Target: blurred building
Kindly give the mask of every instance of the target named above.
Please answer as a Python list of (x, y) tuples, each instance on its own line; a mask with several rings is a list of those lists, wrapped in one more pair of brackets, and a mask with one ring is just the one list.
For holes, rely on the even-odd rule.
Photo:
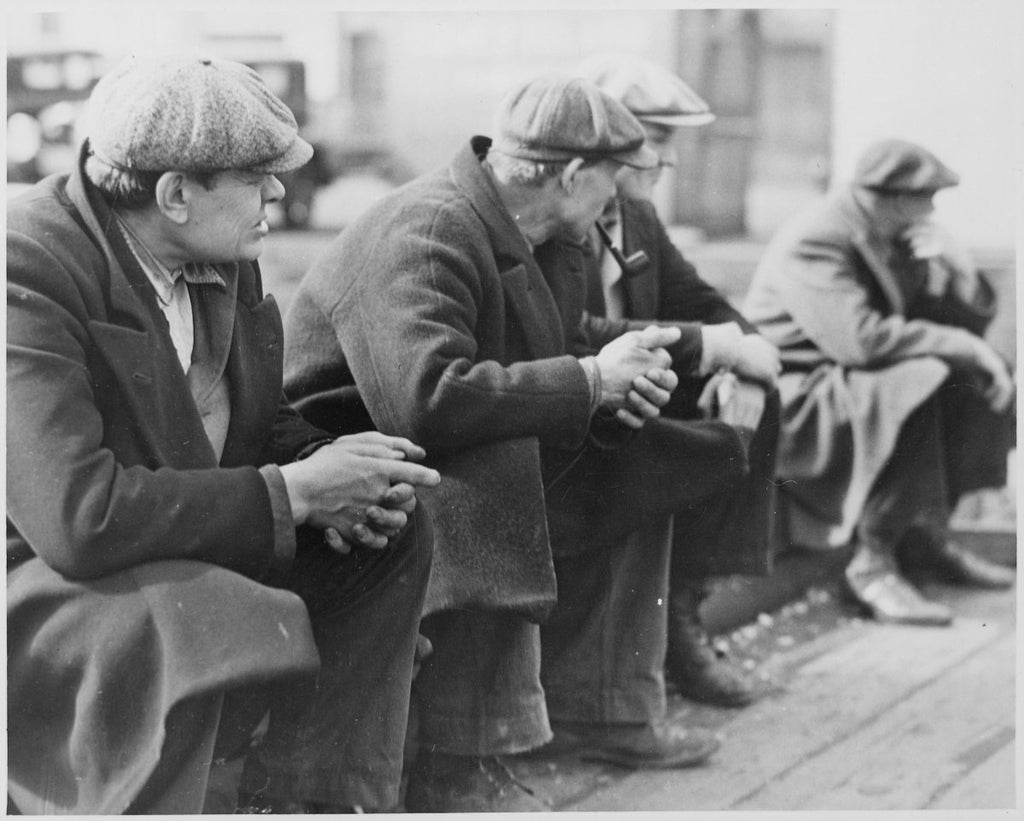
[(87, 47), (114, 59), (130, 51), (197, 49), (248, 61), (260, 60), (265, 74), (290, 61), (302, 64), (301, 111), (306, 132), (319, 145), (329, 175), (369, 168), (392, 184), (446, 162), (470, 134), (490, 132), (490, 115), (502, 93), (512, 84), (540, 71), (568, 69), (591, 52), (610, 50), (639, 52), (677, 71), (707, 99), (719, 117), (714, 124), (680, 134), (681, 168), (659, 188), (659, 208), (670, 222), (692, 226), (707, 236), (763, 239), (798, 207), (848, 175), (856, 155), (871, 138), (896, 135), (924, 142), (963, 174), (963, 186), (938, 203), (976, 245), (1006, 250), (1013, 248), (1019, 167), (1015, 58), (1021, 35), (1020, 14), (1009, 0), (840, 5), (833, 9), (703, 9), (411, 12), (334, 11), (315, 4), (297, 13), (179, 11), (140, 3), (135, 11), (122, 11), (117, 22), (86, 12), (7, 15), (9, 43), (24, 51)]

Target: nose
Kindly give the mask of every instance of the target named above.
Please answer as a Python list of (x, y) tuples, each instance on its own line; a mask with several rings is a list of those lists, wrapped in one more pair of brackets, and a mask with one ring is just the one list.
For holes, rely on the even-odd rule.
[(263, 198), (265, 202), (270, 203), (281, 201), (285, 193), (285, 187), (277, 177), (273, 175), (268, 175), (263, 190)]
[(659, 167), (664, 168), (674, 168), (677, 164), (678, 153), (674, 145), (667, 144), (658, 147)]

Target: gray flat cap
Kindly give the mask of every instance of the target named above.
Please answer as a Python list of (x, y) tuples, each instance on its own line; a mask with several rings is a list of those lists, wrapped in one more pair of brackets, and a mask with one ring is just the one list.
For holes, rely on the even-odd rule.
[(901, 139), (887, 139), (875, 143), (865, 150), (857, 164), (854, 175), (854, 184), (865, 188), (888, 193), (931, 194), (941, 189), (957, 185), (960, 176), (950, 169), (933, 154), (919, 145)]
[(637, 168), (654, 168), (658, 163), (657, 154), (644, 146), (645, 134), (639, 123), (624, 106), (584, 79), (566, 74), (548, 74), (534, 79), (510, 92), (500, 104), (495, 120), (494, 149), (511, 156), (541, 162), (564, 161), (579, 157), (592, 160), (609, 159)]
[(610, 96), (622, 103), (638, 120), (672, 127), (704, 125), (715, 120), (706, 102), (678, 76), (649, 60), (635, 55), (622, 53), (603, 53), (591, 56), (577, 66), (576, 73), (590, 80)]
[(243, 64), (220, 59), (196, 57), (129, 58), (103, 77), (93, 90), (88, 106), (87, 133), (90, 146), (98, 158), (116, 167), (153, 171), (173, 170), (211, 172), (233, 169), (277, 173), (293, 170), (305, 164), (312, 157), (313, 147), (299, 136), (296, 121), (290, 109), (270, 91), (258, 73)]

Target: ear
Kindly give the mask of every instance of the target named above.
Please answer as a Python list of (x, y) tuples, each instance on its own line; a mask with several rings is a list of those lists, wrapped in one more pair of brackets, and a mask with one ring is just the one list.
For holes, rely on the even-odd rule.
[(161, 213), (176, 224), (183, 225), (188, 221), (188, 207), (189, 197), (187, 189), (187, 178), (182, 172), (168, 171), (160, 176), (155, 187), (155, 202)]
[(573, 192), (577, 175), (586, 162), (583, 158), (577, 157), (567, 163), (560, 177), (561, 184), (563, 189), (566, 193), (571, 195)]

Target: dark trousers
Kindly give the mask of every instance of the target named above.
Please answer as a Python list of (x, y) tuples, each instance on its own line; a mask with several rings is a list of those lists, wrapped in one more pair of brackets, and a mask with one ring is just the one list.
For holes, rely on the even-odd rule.
[(264, 786), (247, 779), (249, 786), (263, 787), (276, 799), (388, 810), (397, 805), (416, 641), (430, 564), (433, 541), (428, 517), (418, 509), (396, 545), (380, 552), (359, 548), (343, 558), (320, 544), (301, 545), (287, 585), (307, 603), (322, 667), (315, 680), (276, 689), (270, 696), (271, 718), (268, 734), (254, 754), (268, 778)]
[[(666, 649), (668, 597), (679, 585), (726, 573), (764, 574), (769, 571), (775, 450), (779, 420), (779, 394), (769, 393), (761, 420), (746, 449), (747, 470), (736, 471), (732, 462), (740, 456), (725, 444), (721, 423), (700, 422), (696, 403), (704, 382), (693, 379), (681, 385), (666, 415), (707, 433), (675, 441), (665, 438), (659, 444), (678, 446), (674, 471), (663, 478), (681, 487), (674, 516), (648, 515), (647, 521), (622, 536), (612, 529), (603, 537), (595, 533), (584, 546), (578, 539), (570, 551), (553, 539), (559, 596), (550, 618), (542, 627), (542, 679), (552, 720), (647, 724), (664, 716), (666, 700), (663, 669)], [(584, 486), (594, 473), (583, 460), (565, 475), (570, 482), (575, 472)], [(599, 492), (591, 481), (592, 503), (601, 504)], [(642, 518), (644, 499), (635, 499), (636, 510)], [(730, 477), (723, 483), (716, 476)]]
[(672, 546), (670, 517), (659, 517), (648, 526), (582, 553), (555, 559), (560, 598), (548, 621), (541, 627), (542, 679), (551, 718), (556, 721), (611, 723), (652, 723), (665, 715), (666, 699), (663, 669), (666, 651), (669, 563)]
[(435, 651), (424, 662), (415, 682), (414, 691), (419, 709), (418, 743), (421, 749), (470, 756), (504, 755), (527, 751), (546, 743), (551, 737), (544, 695), (540, 682), (540, 643), (538, 626), (519, 615), (489, 611), (452, 610), (429, 615), (423, 621), (421, 630), (432, 642)]
[(1007, 455), (1016, 442), (1015, 407), (1001, 414), (993, 412), (970, 381), (954, 377), (946, 380), (936, 393), (917, 408), (903, 424), (893, 453), (872, 487), (857, 525), (856, 536), (861, 543), (883, 550), (894, 549), (911, 529), (920, 529), (935, 539), (945, 539), (951, 513), (960, 497), (973, 490), (1005, 486), (1007, 478)]
[(674, 515), (672, 562), (672, 587), (685, 580), (698, 580), (713, 576), (734, 575), (767, 575), (771, 569), (771, 547), (774, 541), (776, 488), (774, 478), (780, 418), (779, 392), (773, 391), (766, 395), (762, 418), (747, 447), (748, 470), (726, 489), (710, 496), (692, 500)]

